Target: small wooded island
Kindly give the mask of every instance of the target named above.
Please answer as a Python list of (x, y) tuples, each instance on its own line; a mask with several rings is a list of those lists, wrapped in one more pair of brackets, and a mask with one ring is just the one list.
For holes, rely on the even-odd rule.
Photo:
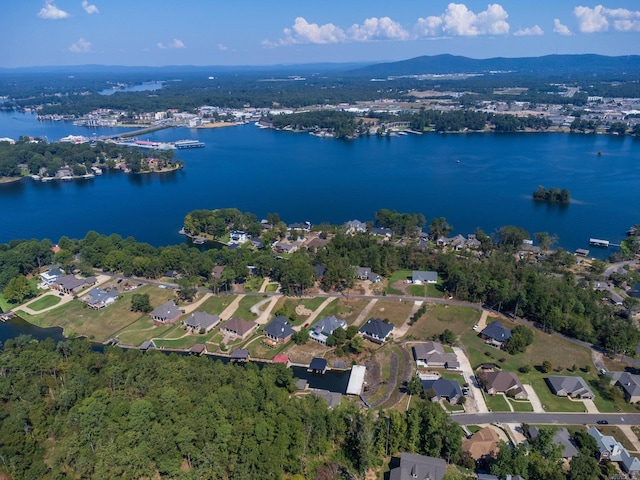
[(539, 185), (537, 190), (533, 192), (533, 200), (543, 202), (565, 204), (570, 204), (570, 192), (566, 189), (561, 190), (557, 188), (553, 187), (548, 190), (541, 185)]

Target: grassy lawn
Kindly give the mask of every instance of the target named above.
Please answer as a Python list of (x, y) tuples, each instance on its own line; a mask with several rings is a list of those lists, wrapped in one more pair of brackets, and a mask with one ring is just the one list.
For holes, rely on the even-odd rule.
[(218, 315), (223, 312), (225, 308), (235, 300), (236, 296), (234, 295), (223, 295), (219, 296), (213, 296), (207, 299), (197, 310), (199, 311), (203, 311), (210, 314), (214, 314)]
[(461, 386), (465, 383), (464, 381), (464, 377), (460, 373), (443, 369), (439, 369), (441, 370), (437, 370), (437, 371), (441, 376), (442, 377), (448, 380), (450, 380), (457, 381)]
[(252, 321), (258, 317), (250, 311), (251, 307), (257, 303), (263, 300), (263, 298), (259, 296), (244, 296), (239, 302), (238, 308), (236, 310), (233, 314), (234, 317), (238, 317), (245, 320)]
[(262, 284), (264, 279), (261, 277), (251, 277), (245, 282), (244, 286), (244, 290), (247, 292), (258, 292)]
[(273, 292), (277, 291), (278, 287), (278, 284), (276, 283), (270, 283), (266, 286), (265, 291), (268, 292)]
[(386, 289), (387, 294), (399, 295), (403, 295), (403, 292), (392, 287), (393, 283), (397, 281), (403, 281), (411, 277), (413, 271), (409, 270), (399, 270), (401, 271), (394, 272), (388, 281), (388, 285)]
[(406, 322), (413, 308), (414, 304), (412, 301), (403, 301), (379, 300), (373, 307), (369, 313), (370, 317), (377, 317), (383, 320), (387, 319), (397, 327), (399, 327)]
[(326, 300), (326, 298), (320, 297), (313, 297), (315, 298), (305, 299), (300, 302), (308, 309), (312, 311), (313, 311), (317, 310), (320, 305)]
[(429, 304), (426, 314), (422, 317), (409, 328), (407, 335), (419, 339), (428, 339), (435, 335), (439, 335), (446, 329), (453, 331), (458, 338), (469, 332), (473, 332), (472, 327), (480, 319), (481, 313), (479, 310), (473, 308), (465, 307)]
[(537, 394), (540, 401), (545, 408), (546, 411), (553, 412), (584, 412), (585, 410), (584, 404), (580, 401), (573, 401), (565, 397), (560, 397), (553, 394), (548, 387), (543, 375), (532, 379), (531, 384)]
[(531, 402), (526, 400), (522, 400), (508, 399), (508, 401), (511, 405), (514, 411), (517, 412), (533, 412), (533, 408)]
[(369, 302), (367, 299), (352, 299), (338, 298), (325, 307), (318, 317), (318, 318), (322, 318), (333, 315), (339, 318), (345, 319), (349, 325), (353, 324), (358, 316)]
[(263, 335), (258, 335), (253, 337), (252, 336), (252, 341), (247, 345), (243, 348), (247, 348), (252, 358), (257, 358), (271, 360), (277, 354), (286, 350), (289, 344), (284, 344), (274, 348), (268, 346), (262, 342)]
[(2, 291), (0, 291), (0, 309), (4, 312), (6, 312), (12, 309), (14, 305), (9, 303), (4, 297), (2, 293)]
[(39, 311), (52, 306), (56, 305), (61, 302), (61, 297), (57, 295), (53, 295), (47, 294), (32, 302), (29, 306), (30, 310)]
[(450, 412), (463, 412), (465, 411), (463, 406), (458, 404), (453, 405), (448, 402), (449, 401), (443, 400), (440, 402), (444, 409)]
[(441, 284), (424, 284), (422, 285), (411, 285), (409, 288), (409, 292), (412, 296), (421, 297), (444, 298), (444, 290)]
[(493, 396), (489, 395), (485, 396), (487, 406), (491, 412), (509, 412), (511, 411), (507, 402), (504, 396), (499, 394)]
[[(63, 328), (65, 336), (83, 335), (94, 341), (103, 342), (113, 337), (115, 333), (139, 319), (148, 315), (130, 311), (130, 304), (131, 293), (124, 293), (115, 303), (104, 309), (98, 310), (93, 310), (87, 307), (85, 303), (76, 299), (48, 312), (36, 315), (21, 315), (26, 320), (36, 325), (44, 327), (58, 326)], [(148, 285), (138, 288), (134, 293), (149, 293), (151, 305), (156, 306), (174, 297), (174, 293), (167, 289), (162, 289)]]

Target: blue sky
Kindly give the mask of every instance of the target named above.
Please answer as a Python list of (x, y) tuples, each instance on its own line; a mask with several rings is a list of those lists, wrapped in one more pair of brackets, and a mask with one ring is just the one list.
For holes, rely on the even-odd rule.
[(373, 0), (324, 0), (320, 1), (288, 0), (125, 0), (0, 0), (0, 17), (3, 21), (0, 31), (0, 67), (95, 64), (145, 66), (180, 65), (261, 65), (324, 62), (389, 61), (446, 53), (476, 58), (537, 56), (549, 54), (594, 53), (610, 55), (640, 54), (640, 2), (636, 0), (618, 0), (607, 3), (578, 0), (503, 0), (497, 3), (471, 0), (459, 2), (432, 0), (394, 2)]

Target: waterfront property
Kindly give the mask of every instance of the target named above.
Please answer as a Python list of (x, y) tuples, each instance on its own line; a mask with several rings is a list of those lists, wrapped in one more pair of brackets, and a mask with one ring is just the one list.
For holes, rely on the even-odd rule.
[(184, 325), (193, 332), (198, 333), (202, 330), (204, 330), (204, 333), (208, 333), (212, 329), (219, 324), (220, 320), (219, 315), (212, 315), (205, 312), (196, 311), (184, 320)]
[(100, 288), (95, 288), (92, 289), (81, 299), (86, 302), (89, 307), (93, 309), (99, 309), (104, 308), (113, 303), (117, 300), (118, 296), (117, 290), (106, 291)]
[(95, 277), (78, 278), (73, 275), (66, 275), (55, 280), (51, 285), (51, 287), (65, 293), (73, 295), (77, 293), (84, 288), (88, 286), (94, 285), (97, 281)]
[(326, 346), (328, 337), (338, 328), (346, 329), (348, 323), (343, 319), (339, 319), (333, 315), (332, 316), (323, 318), (314, 324), (309, 331), (309, 337), (314, 340)]
[(380, 344), (384, 343), (391, 333), (394, 327), (393, 324), (385, 322), (378, 318), (371, 318), (360, 328), (359, 333), (365, 338), (375, 343)]
[(221, 326), (221, 332), (233, 338), (237, 338), (244, 339), (250, 334), (257, 325), (255, 322), (251, 322), (235, 317), (233, 317)]
[(55, 281), (61, 278), (65, 275), (65, 271), (60, 268), (53, 268), (39, 274), (43, 284), (47, 286), (51, 286)]
[(281, 315), (275, 318), (271, 323), (264, 327), (263, 331), (267, 341), (271, 342), (274, 344), (280, 344), (287, 343), (295, 332), (285, 317)]
[(153, 310), (150, 314), (153, 320), (157, 324), (174, 324), (183, 313), (175, 303), (173, 300), (168, 300), (168, 301), (157, 307)]

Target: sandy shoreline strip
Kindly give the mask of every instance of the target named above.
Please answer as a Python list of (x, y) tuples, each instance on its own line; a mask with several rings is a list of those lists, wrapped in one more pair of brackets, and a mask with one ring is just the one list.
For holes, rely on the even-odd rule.
[(213, 123), (203, 124), (196, 127), (196, 128), (200, 129), (213, 128), (218, 128), (234, 126), (238, 125), (234, 122), (215, 122)]

